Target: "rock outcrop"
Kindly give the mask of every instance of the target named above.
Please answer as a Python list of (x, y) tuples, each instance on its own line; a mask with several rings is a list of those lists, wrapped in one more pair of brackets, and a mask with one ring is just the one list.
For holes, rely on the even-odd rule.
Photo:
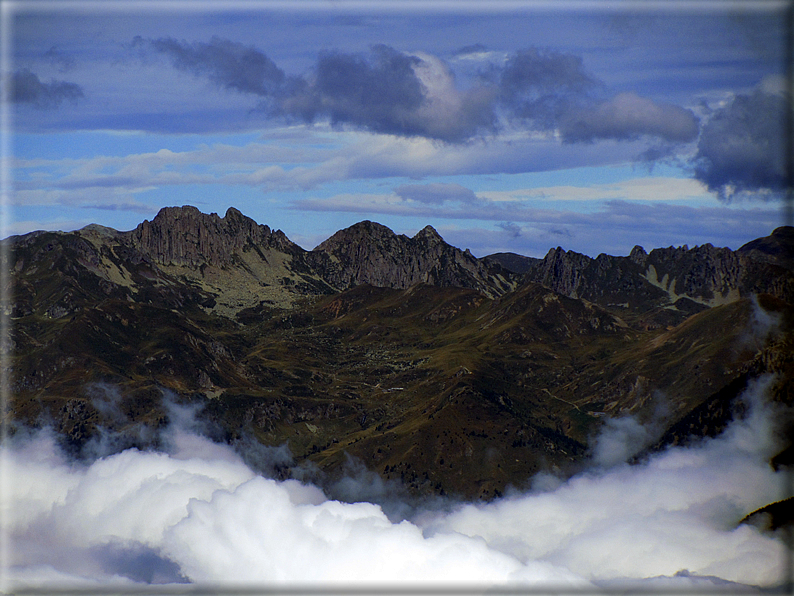
[(736, 252), (754, 260), (774, 264), (790, 270), (794, 270), (794, 226), (783, 226), (776, 229), (768, 236), (754, 240), (740, 247)]
[(151, 222), (146, 220), (124, 235), (127, 240), (158, 264), (197, 267), (204, 265), (225, 266), (231, 264), (235, 253), (250, 248), (275, 248), (283, 252), (293, 252), (296, 246), (280, 231), (273, 231), (266, 225), (260, 225), (234, 208), (229, 208), (223, 218), (214, 213), (206, 214), (191, 206), (162, 208)]
[(437, 286), (471, 288), (491, 297), (499, 296), (515, 287), (515, 276), (497, 264), (490, 264), (473, 256), (469, 251), (463, 251), (446, 243), (434, 228), (427, 226), (411, 238), (404, 235), (398, 235), (385, 226), (369, 221), (363, 221), (335, 234), (312, 251), (309, 261), (328, 282), (341, 290), (363, 284), (400, 289), (405, 289), (417, 283), (424, 283)]
[[(794, 301), (794, 273), (773, 262), (780, 259), (757, 258), (758, 248), (735, 251), (706, 244), (691, 249), (686, 246), (655, 249), (648, 253), (637, 245), (628, 257), (618, 257), (602, 254), (594, 259), (582, 254), (557, 248), (549, 251), (543, 260), (526, 261), (525, 280), (540, 283), (565, 296), (584, 299), (605, 306), (621, 306), (634, 309), (644, 306), (645, 310), (664, 308), (673, 316), (677, 310), (682, 318), (706, 308), (736, 301), (740, 298), (760, 293), (769, 293), (788, 302)], [(784, 253), (784, 247), (777, 243), (775, 249), (777, 255)], [(775, 232), (780, 237), (786, 237), (783, 233)]]

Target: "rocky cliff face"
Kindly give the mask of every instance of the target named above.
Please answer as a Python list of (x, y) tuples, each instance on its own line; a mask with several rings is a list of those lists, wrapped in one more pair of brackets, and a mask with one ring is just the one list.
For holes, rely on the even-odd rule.
[(473, 256), (470, 252), (461, 250), (446, 243), (434, 228), (427, 226), (412, 238), (396, 234), (387, 227), (369, 221), (365, 221), (338, 232), (317, 247), (310, 256), (310, 261), (333, 286), (344, 289), (363, 284), (400, 289), (405, 289), (418, 283), (447, 287), (458, 287), (474, 289), (490, 297), (499, 296), (515, 287), (515, 277), (497, 264), (489, 265)]
[(267, 225), (260, 225), (234, 208), (229, 208), (223, 218), (214, 213), (206, 214), (191, 206), (162, 208), (151, 222), (146, 220), (124, 236), (131, 244), (158, 264), (197, 267), (204, 265), (225, 266), (231, 264), (235, 253), (250, 248), (275, 248), (284, 252), (292, 252), (296, 246), (280, 231), (273, 232)]
[[(561, 248), (551, 249), (543, 260), (527, 261), (524, 279), (542, 284), (568, 297), (580, 298), (606, 306), (630, 308), (665, 309), (667, 317), (679, 320), (706, 308), (728, 303), (757, 293), (769, 293), (790, 303), (794, 297), (794, 274), (767, 258), (758, 258), (753, 250), (735, 251), (706, 244), (690, 249), (686, 246), (655, 249), (648, 253), (637, 245), (627, 257), (616, 257), (603, 254), (594, 259), (572, 251), (566, 251)], [(784, 249), (779, 242), (775, 245), (778, 254), (784, 253)], [(779, 230), (775, 232), (778, 237), (786, 237)]]
[[(461, 287), (474, 289), (490, 297), (499, 296), (515, 287), (515, 277), (497, 264), (489, 264), (446, 243), (432, 227), (428, 226), (411, 238), (396, 234), (385, 226), (366, 220), (337, 233), (309, 253), (293, 243), (281, 232), (259, 224), (231, 207), (223, 218), (215, 214), (204, 214), (193, 206), (163, 208), (151, 222), (145, 221), (132, 231), (121, 235), (126, 242), (159, 265), (186, 268), (203, 273), (207, 266), (227, 270), (240, 265), (270, 286), (274, 285), (272, 277), (257, 271), (263, 263), (271, 270), (278, 264), (289, 270), (279, 273), (277, 281), (289, 290), (313, 294), (345, 289), (363, 284), (401, 289), (420, 283), (448, 287)], [(246, 307), (254, 304), (247, 300)]]
[(784, 226), (774, 230), (769, 236), (757, 239), (744, 245), (737, 250), (738, 253), (754, 260), (773, 264), (789, 270), (794, 270), (794, 226)]

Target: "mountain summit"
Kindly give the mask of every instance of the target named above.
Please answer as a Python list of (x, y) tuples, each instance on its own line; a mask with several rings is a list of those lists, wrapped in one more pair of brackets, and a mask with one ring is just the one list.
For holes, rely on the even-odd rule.
[(158, 264), (197, 267), (204, 265), (227, 266), (232, 264), (235, 253), (258, 249), (275, 249), (287, 253), (294, 252), (296, 246), (280, 231), (272, 232), (268, 226), (258, 224), (234, 208), (229, 208), (222, 219), (216, 214), (205, 214), (191, 206), (162, 208), (151, 222), (147, 220), (137, 226), (135, 230), (126, 234), (130, 243)]
[(367, 221), (363, 221), (338, 232), (317, 247), (312, 253), (311, 261), (327, 280), (341, 290), (363, 284), (404, 289), (421, 282), (437, 286), (472, 288), (489, 297), (499, 296), (515, 288), (515, 279), (500, 266), (489, 266), (469, 253), (447, 244), (434, 228), (427, 226), (410, 239), (404, 235), (398, 235), (383, 225)]

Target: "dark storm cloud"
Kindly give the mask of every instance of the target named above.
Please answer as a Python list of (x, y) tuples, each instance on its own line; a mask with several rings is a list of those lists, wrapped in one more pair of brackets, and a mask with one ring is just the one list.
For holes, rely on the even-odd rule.
[(541, 128), (553, 128), (562, 116), (586, 99), (588, 93), (601, 84), (586, 72), (580, 57), (562, 53), (529, 48), (518, 52), (510, 58), (498, 77), (499, 93), (501, 101), (509, 108), (513, 116), (534, 121), (535, 125)]
[(219, 85), (228, 89), (264, 96), (273, 94), (285, 80), (284, 72), (269, 58), (256, 48), (213, 36), (209, 43), (197, 42), (189, 43), (171, 38), (163, 38), (146, 41), (137, 36), (133, 41), (133, 45), (149, 44), (153, 49), (170, 57), (177, 69), (201, 76), (206, 76)]
[(751, 95), (737, 95), (730, 104), (714, 112), (702, 130), (697, 149), (695, 173), (696, 178), (704, 183), (723, 200), (730, 199), (734, 194), (758, 191), (782, 191), (787, 183), (785, 138), (786, 124), (791, 122), (791, 105), (784, 97), (758, 90)]
[[(533, 130), (560, 130), (565, 142), (591, 142), (597, 139), (633, 140), (644, 135), (675, 143), (692, 141), (698, 134), (698, 120), (691, 111), (669, 104), (660, 104), (628, 92), (603, 100), (603, 85), (585, 69), (581, 56), (535, 48), (523, 49), (508, 57), (502, 66), (494, 63), (465, 89), (460, 88), (449, 65), (436, 56), (421, 53), (409, 54), (385, 45), (374, 45), (368, 53), (359, 54), (331, 51), (320, 54), (313, 69), (304, 77), (288, 76), (260, 50), (214, 36), (209, 43), (179, 41), (169, 37), (149, 41), (136, 36), (132, 46), (141, 46), (169, 56), (177, 69), (208, 78), (220, 86), (268, 99), (260, 107), (269, 114), (310, 123), (327, 119), (334, 126), (350, 126), (378, 133), (434, 139), (451, 143), (467, 142), (478, 136), (499, 132), (497, 113), (523, 128)], [(464, 47), (457, 54), (472, 54), (486, 50), (478, 44)]]
[(13, 73), (11, 80), (11, 101), (15, 103), (32, 105), (39, 108), (55, 108), (65, 100), (74, 101), (84, 97), (83, 89), (78, 85), (70, 82), (53, 80), (48, 83), (42, 82), (36, 74), (27, 69), (22, 69)]
[(308, 122), (327, 115), (334, 124), (348, 123), (365, 127), (377, 132), (413, 135), (421, 135), (424, 131), (416, 117), (416, 111), (423, 104), (425, 89), (412, 67), (421, 62), (419, 58), (406, 55), (386, 46), (381, 45), (373, 48), (371, 61), (362, 56), (335, 52), (324, 53), (320, 56), (310, 81), (297, 82), (292, 95), (282, 103), (284, 113), (301, 117)]
[(583, 92), (597, 84), (596, 80), (586, 73), (581, 58), (577, 56), (533, 48), (518, 51), (510, 58), (500, 76), (500, 84), (503, 95), (509, 98), (519, 98), (527, 93), (546, 92)]
[(498, 79), (500, 99), (513, 117), (531, 121), (534, 126), (541, 129), (559, 128), (565, 142), (591, 142), (598, 139), (633, 140), (643, 136), (651, 136), (670, 142), (689, 142), (697, 138), (699, 121), (692, 112), (671, 104), (659, 103), (632, 93), (622, 93), (604, 101), (597, 101), (594, 96), (599, 91), (603, 91), (603, 85), (585, 70), (581, 57), (573, 55), (530, 48), (518, 52), (508, 60)]
[(561, 129), (565, 142), (590, 141), (597, 139), (631, 140), (646, 135), (672, 142), (691, 142), (698, 136), (699, 121), (691, 111), (671, 104), (657, 103), (649, 99), (640, 97), (633, 93), (622, 93), (607, 101), (590, 108), (566, 115), (563, 119)]

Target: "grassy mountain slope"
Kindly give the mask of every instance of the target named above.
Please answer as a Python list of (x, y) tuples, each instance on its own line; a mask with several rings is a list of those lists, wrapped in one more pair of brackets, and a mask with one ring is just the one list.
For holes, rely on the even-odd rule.
[[(292, 299), (278, 304), (256, 297), (269, 295), (267, 288), (229, 309), (214, 308), (240, 291), (234, 280), (253, 278), (240, 252), (265, 255), (260, 266), (275, 260), (245, 238), (216, 265), (162, 263), (112, 230), (94, 228), (77, 233), (38, 233), (13, 240), (7, 264), (13, 276), (11, 380), (12, 400), (5, 421), (52, 425), (77, 455), (111, 431), (126, 445), (148, 446), (153, 435), (144, 429), (161, 427), (170, 415), (161, 398), (163, 388), (198, 406), (221, 440), (253, 438), (267, 446), (287, 445), (294, 458), (279, 469), (284, 476), (314, 473), (328, 480), (340, 475), (352, 456), (386, 479), (400, 480), (413, 493), (492, 498), (544, 469), (574, 470), (589, 458), (588, 444), (606, 419), (630, 414), (659, 427), (657, 447), (718, 431), (736, 410), (735, 398), (749, 379), (767, 372), (778, 373), (775, 398), (791, 404), (794, 371), (790, 303), (768, 294), (704, 305), (688, 313), (678, 308), (664, 325), (662, 315), (676, 305), (657, 302), (659, 288), (650, 284), (645, 290), (653, 299), (634, 307), (573, 297), (527, 278), (513, 290), (490, 296), (476, 289), (421, 283), (405, 288), (360, 285), (335, 293), (308, 258), (279, 239), (270, 249), (284, 255), (285, 271), (313, 282), (290, 286)], [(595, 288), (598, 277), (591, 268), (578, 288)], [(203, 275), (211, 265), (224, 273), (211, 286)], [(577, 275), (561, 253), (554, 257), (573, 278)]]

